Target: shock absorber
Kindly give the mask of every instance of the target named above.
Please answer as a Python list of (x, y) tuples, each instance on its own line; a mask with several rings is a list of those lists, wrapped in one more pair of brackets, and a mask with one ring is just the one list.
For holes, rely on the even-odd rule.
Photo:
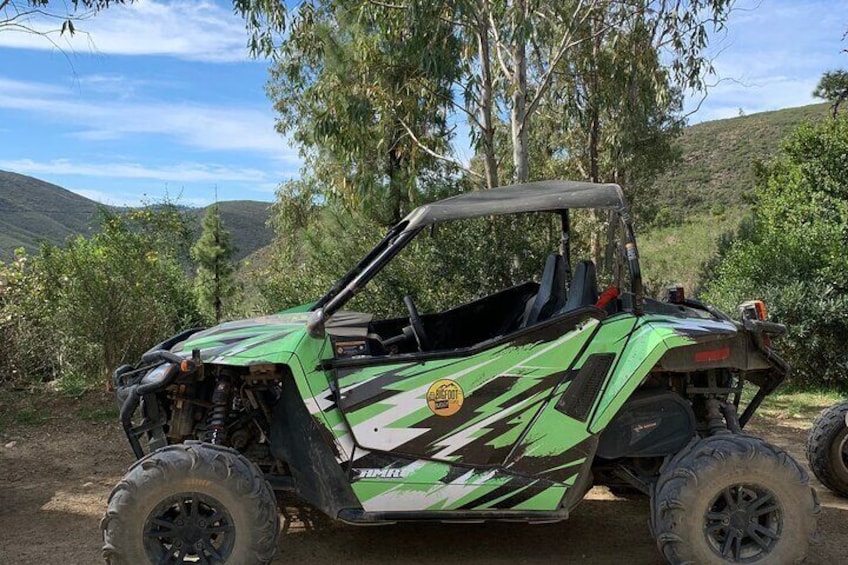
[(212, 406), (209, 410), (207, 421), (207, 435), (206, 440), (210, 443), (218, 445), (224, 445), (227, 439), (226, 424), (229, 414), (231, 402), (231, 381), (229, 376), (221, 374), (218, 377), (212, 397)]

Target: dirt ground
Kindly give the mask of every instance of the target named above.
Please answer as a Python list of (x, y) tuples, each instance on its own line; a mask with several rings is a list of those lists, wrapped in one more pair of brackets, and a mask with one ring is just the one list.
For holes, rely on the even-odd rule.
[[(112, 486), (119, 480), (133, 459), (118, 424), (107, 417), (111, 400), (98, 394), (81, 400), (62, 400), (36, 422), (12, 423), (0, 431), (0, 564), (35, 565), (87, 565), (101, 563), (99, 522)], [(308, 565), (338, 562), (365, 564), (519, 564), (581, 562), (595, 564), (662, 564), (647, 526), (648, 503), (646, 498), (628, 500), (613, 498), (605, 489), (596, 487), (566, 522), (542, 525), (506, 524), (411, 524), (362, 528), (334, 524), (314, 532), (295, 528), (282, 536), (275, 564), (294, 563)], [(848, 500), (837, 498), (816, 482), (823, 508), (819, 526), (819, 540), (810, 549), (808, 564), (848, 563)], [(752, 431), (791, 452), (796, 459), (804, 463), (803, 444), (809, 420), (764, 419), (754, 422)], [(68, 422), (60, 414), (84, 415)]]

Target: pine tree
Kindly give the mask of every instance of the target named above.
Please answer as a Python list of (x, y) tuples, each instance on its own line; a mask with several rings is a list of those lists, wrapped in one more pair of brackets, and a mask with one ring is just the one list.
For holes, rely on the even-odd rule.
[(237, 288), (235, 280), (235, 266), (231, 260), (236, 250), (232, 244), (230, 233), (223, 227), (218, 204), (208, 207), (203, 219), (201, 235), (191, 250), (191, 255), (197, 266), (197, 275), (195, 284), (199, 307), (203, 314), (217, 323), (224, 317), (224, 303), (235, 295)]

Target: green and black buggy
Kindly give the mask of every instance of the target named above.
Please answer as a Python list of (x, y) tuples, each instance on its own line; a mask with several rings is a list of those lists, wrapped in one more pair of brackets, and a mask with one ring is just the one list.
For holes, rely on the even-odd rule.
[[(644, 297), (638, 253), (629, 210), (618, 185), (547, 181), (468, 193), (417, 208), (396, 226), (324, 296), (311, 304), (274, 315), (185, 332), (152, 348), (137, 365), (118, 368), (115, 377), (124, 428), (137, 460), (113, 491), (102, 523), (105, 559), (114, 565), (184, 563), (260, 564), (269, 562), (277, 550), (279, 495), (347, 523), (371, 525), (410, 521), (500, 521), (548, 522), (566, 519), (594, 483), (651, 496), (650, 528), (669, 563), (795, 563), (804, 557), (820, 508), (804, 470), (786, 453), (742, 431), (763, 399), (784, 380), (789, 369), (769, 345), (786, 328), (767, 321), (759, 304), (744, 304), (737, 320), (674, 289), (663, 302)], [(437, 223), (528, 212), (547, 212), (561, 217), (562, 244), (548, 256), (539, 282), (526, 282), (443, 312), (419, 314), (411, 297), (404, 297), (409, 316), (387, 320), (343, 307), (414, 238)], [(594, 263), (584, 260), (570, 265), (569, 210), (608, 209), (620, 220), (620, 250), (628, 284), (598, 292)], [(758, 391), (739, 414), (742, 388), (750, 383)]]

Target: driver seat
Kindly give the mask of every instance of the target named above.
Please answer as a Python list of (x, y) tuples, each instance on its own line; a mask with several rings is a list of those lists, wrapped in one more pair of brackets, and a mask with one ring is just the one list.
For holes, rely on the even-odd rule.
[(593, 305), (597, 302), (598, 298), (596, 271), (595, 264), (589, 260), (583, 260), (578, 263), (574, 273), (567, 301), (562, 309), (558, 313), (568, 312)]
[(525, 314), (523, 322), (520, 327), (524, 328), (547, 319), (564, 306), (566, 302), (566, 277), (565, 262), (561, 254), (555, 253), (548, 256), (540, 283), (540, 287), (534, 299), (528, 302), (528, 309)]

